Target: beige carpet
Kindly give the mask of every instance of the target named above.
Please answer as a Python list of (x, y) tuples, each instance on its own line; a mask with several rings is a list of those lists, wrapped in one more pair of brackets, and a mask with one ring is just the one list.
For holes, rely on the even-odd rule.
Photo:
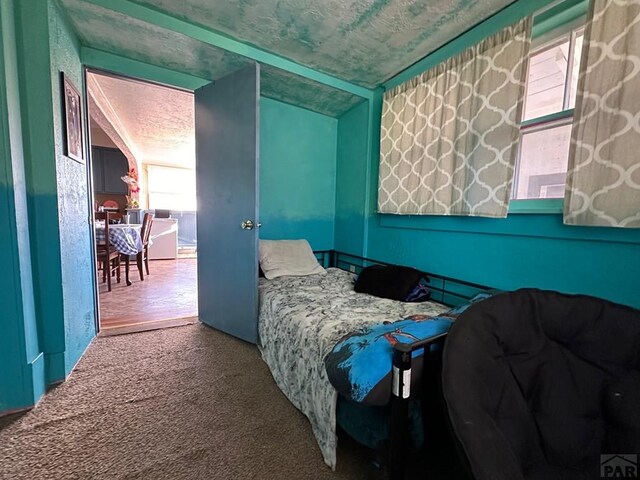
[(96, 339), (68, 381), (53, 390), (28, 414), (0, 421), (0, 478), (7, 479), (262, 479), (351, 479), (370, 478), (369, 463), (353, 449), (339, 448), (337, 472), (332, 472), (323, 462), (306, 418), (293, 407), (278, 389), (256, 348), (198, 324), (149, 332)]

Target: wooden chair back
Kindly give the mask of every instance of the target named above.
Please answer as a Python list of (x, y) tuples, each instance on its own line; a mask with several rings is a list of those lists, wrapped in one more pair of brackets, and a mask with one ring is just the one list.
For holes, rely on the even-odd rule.
[(115, 275), (119, 284), (121, 276), (120, 271), (120, 254), (116, 248), (110, 244), (109, 224), (112, 219), (112, 213), (108, 212), (95, 212), (95, 220), (104, 220), (104, 241), (99, 243), (96, 239), (96, 258), (102, 269), (103, 282), (106, 281), (109, 293), (112, 290), (111, 277)]
[(154, 214), (150, 213), (145, 213), (141, 229), (141, 238), (143, 246), (148, 246), (152, 224), (153, 222)]
[(101, 246), (105, 245), (109, 246), (109, 220), (112, 219), (110, 212), (95, 212), (95, 220), (104, 220), (104, 224), (105, 234), (103, 242), (97, 242), (97, 245)]

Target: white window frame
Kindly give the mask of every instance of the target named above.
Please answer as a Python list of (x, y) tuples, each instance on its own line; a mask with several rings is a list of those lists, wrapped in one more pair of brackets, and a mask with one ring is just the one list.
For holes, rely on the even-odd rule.
[[(576, 38), (584, 31), (585, 16), (544, 34), (532, 42), (531, 56), (544, 50), (556, 46), (569, 40), (569, 54), (563, 94), (563, 110), (551, 114), (521, 121), (521, 139), (519, 149), (522, 145), (522, 135), (558, 127), (572, 123), (573, 119), (574, 109), (569, 107), (571, 82), (574, 67), (575, 49)], [(520, 164), (520, 149), (515, 167), (512, 189), (512, 197), (509, 207), (509, 213), (563, 213), (563, 198), (517, 199), (515, 198), (518, 181)], [(527, 92), (525, 91), (525, 103), (522, 114), (524, 118), (526, 107)]]
[[(150, 170), (172, 170), (176, 171), (193, 170), (180, 167), (169, 165), (148, 164), (145, 166), (147, 178), (147, 204), (149, 209), (154, 209), (158, 207), (152, 205), (151, 198), (153, 194), (164, 194), (177, 195), (172, 192), (167, 192), (152, 190), (149, 180), (150, 174)], [(197, 206), (197, 198), (195, 190), (193, 194), (195, 200)], [(191, 210), (184, 210), (174, 209), (177, 211), (193, 211)], [(195, 175), (195, 169), (194, 172)]]

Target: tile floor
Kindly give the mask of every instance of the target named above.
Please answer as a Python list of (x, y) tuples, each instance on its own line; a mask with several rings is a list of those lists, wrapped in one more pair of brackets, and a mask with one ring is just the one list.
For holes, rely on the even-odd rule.
[[(175, 319), (189, 319), (181, 324), (194, 322), (198, 314), (197, 299), (197, 260), (193, 258), (183, 258), (176, 260), (150, 260), (150, 274), (141, 281), (134, 261), (130, 273), (131, 286), (126, 286), (124, 278), (124, 264), (122, 268), (122, 280), (118, 285), (113, 278), (112, 291), (108, 293), (106, 283), (99, 282), (99, 290), (101, 333), (107, 333), (111, 329), (125, 329), (127, 333), (139, 330), (131, 326), (141, 325), (143, 330), (153, 327), (172, 326), (176, 324)], [(165, 325), (160, 322), (166, 320), (173, 320)]]

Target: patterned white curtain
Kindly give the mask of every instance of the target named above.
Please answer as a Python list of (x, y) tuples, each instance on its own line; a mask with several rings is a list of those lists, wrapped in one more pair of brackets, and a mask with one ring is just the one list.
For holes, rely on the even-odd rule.
[(640, 228), (640, 0), (593, 0), (586, 29), (573, 129), (564, 206), (564, 224), (591, 225)]
[(506, 217), (520, 133), (519, 126), (523, 104), (531, 36), (531, 18), (527, 17), (420, 75), (385, 93), (382, 118), (378, 203), (380, 213), (456, 215)]

